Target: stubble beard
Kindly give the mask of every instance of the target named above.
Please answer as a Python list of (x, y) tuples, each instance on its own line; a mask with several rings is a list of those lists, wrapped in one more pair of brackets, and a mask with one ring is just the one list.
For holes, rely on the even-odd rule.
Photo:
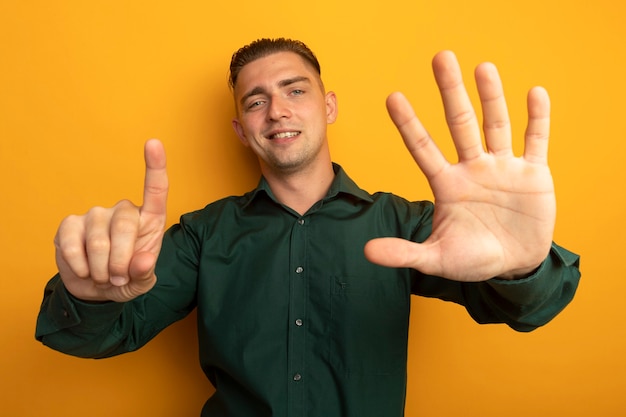
[(293, 174), (301, 171), (312, 164), (321, 151), (321, 147), (314, 148), (307, 143), (303, 148), (294, 151), (276, 152), (268, 153), (266, 163), (274, 170), (286, 174)]

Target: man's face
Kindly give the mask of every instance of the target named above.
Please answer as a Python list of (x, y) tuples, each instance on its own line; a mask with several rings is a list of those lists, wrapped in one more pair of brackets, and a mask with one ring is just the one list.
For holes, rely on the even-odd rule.
[(244, 66), (239, 74), (234, 90), (237, 112), (237, 118), (233, 120), (233, 127), (244, 144), (252, 149), (259, 158), (262, 165), (278, 173), (294, 173), (320, 160), (324, 153), (328, 153), (326, 134), (327, 124), (334, 122), (336, 115), (336, 98), (333, 92), (325, 94), (318, 74), (297, 54), (290, 52), (280, 52), (256, 60)]

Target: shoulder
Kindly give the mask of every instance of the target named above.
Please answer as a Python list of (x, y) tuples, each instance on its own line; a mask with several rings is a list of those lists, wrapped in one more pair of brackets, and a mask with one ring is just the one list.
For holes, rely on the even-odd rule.
[(405, 198), (389, 192), (382, 192), (380, 191), (370, 195), (375, 204), (381, 208), (401, 215), (405, 214), (420, 215), (429, 215), (434, 209), (434, 204), (430, 201), (424, 200), (410, 201)]
[(225, 197), (210, 203), (203, 208), (190, 212), (186, 213), (181, 216), (181, 222), (188, 224), (206, 223), (208, 221), (214, 222), (225, 216), (234, 216), (240, 214), (251, 201), (254, 197), (255, 191), (251, 191), (245, 194), (237, 196), (231, 196)]

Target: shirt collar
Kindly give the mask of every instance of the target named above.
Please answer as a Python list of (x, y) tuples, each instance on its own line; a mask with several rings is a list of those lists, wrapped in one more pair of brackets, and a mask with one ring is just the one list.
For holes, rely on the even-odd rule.
[[(346, 194), (367, 202), (374, 202), (369, 193), (358, 187), (356, 183), (350, 178), (339, 164), (333, 163), (333, 168), (335, 175), (335, 177), (324, 200), (327, 201), (336, 197), (340, 194)], [(262, 176), (256, 188), (246, 195), (247, 199), (244, 204), (244, 207), (249, 205), (252, 201), (256, 199), (259, 194), (263, 193), (270, 197), (272, 200), (277, 201), (266, 179)]]

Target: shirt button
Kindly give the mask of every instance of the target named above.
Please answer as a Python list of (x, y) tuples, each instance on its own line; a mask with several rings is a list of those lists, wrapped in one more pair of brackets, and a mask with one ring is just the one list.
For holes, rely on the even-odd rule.
[(303, 320), (299, 319), (296, 319), (295, 322), (296, 326), (300, 327), (301, 326), (303, 325)]
[(299, 268), (298, 266), (295, 271), (298, 275), (299, 274), (303, 272), (303, 268), (299, 266)]
[(302, 226), (303, 225), (305, 224), (305, 220), (303, 219), (299, 219), (298, 222), (298, 224)]
[(293, 380), (296, 381), (300, 381), (302, 378), (301, 374), (297, 373), (293, 376)]

